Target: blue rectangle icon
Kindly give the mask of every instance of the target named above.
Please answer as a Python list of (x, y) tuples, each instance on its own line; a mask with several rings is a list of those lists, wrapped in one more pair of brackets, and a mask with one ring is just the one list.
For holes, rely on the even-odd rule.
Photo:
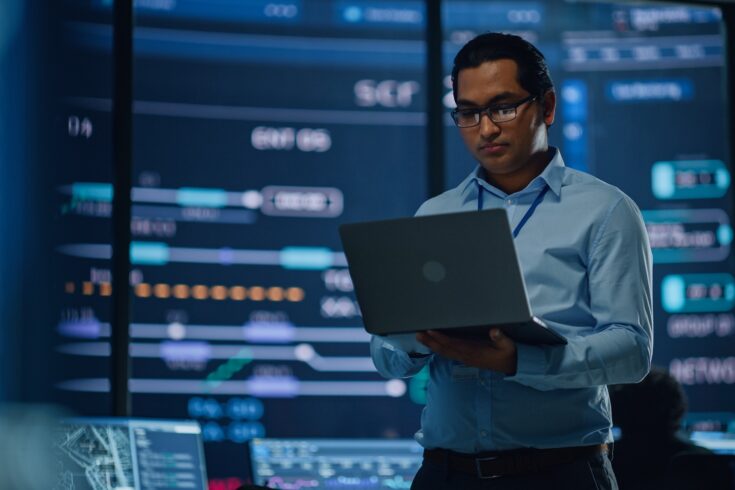
[(106, 183), (72, 183), (72, 196), (75, 201), (90, 201), (111, 202), (114, 194), (112, 184)]
[(337, 2), (334, 6), (335, 20), (337, 24), (364, 27), (379, 27), (384, 28), (393, 26), (403, 28), (423, 28), (425, 24), (425, 6), (423, 1), (404, 1), (384, 2), (353, 0)]
[(166, 265), (169, 261), (169, 249), (167, 244), (160, 242), (132, 242), (130, 248), (130, 258), (131, 264), (140, 265)]
[(189, 188), (180, 188), (177, 193), (176, 199), (178, 205), (186, 207), (199, 207), (220, 208), (227, 206), (227, 195), (226, 191), (219, 189)]
[(723, 261), (729, 256), (731, 243), (733, 238), (733, 231), (727, 213), (720, 209), (668, 209), (664, 210), (645, 210), (641, 212), (645, 222), (653, 254), (654, 263), (685, 263)]
[(627, 80), (619, 80), (607, 82), (605, 88), (605, 94), (608, 101), (615, 103), (669, 102), (680, 102), (693, 100), (694, 94), (694, 85), (690, 79), (679, 78), (681, 79)]
[(730, 273), (712, 273), (710, 274), (686, 274), (665, 276), (661, 285), (661, 299), (664, 310), (669, 313), (687, 313), (720, 312), (730, 311), (735, 303), (735, 281)]
[(333, 265), (333, 254), (331, 250), (327, 248), (307, 247), (287, 247), (282, 250), (280, 254), (280, 260), (282, 267), (287, 269), (320, 270), (327, 269)]
[(690, 199), (714, 199), (723, 197), (729, 188), (731, 180), (730, 173), (722, 160), (684, 160), (680, 161), (660, 161), (653, 164), (651, 172), (651, 185), (654, 196), (661, 200)]

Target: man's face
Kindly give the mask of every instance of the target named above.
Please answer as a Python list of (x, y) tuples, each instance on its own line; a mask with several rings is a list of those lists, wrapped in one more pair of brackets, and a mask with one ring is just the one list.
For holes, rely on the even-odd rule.
[[(552, 90), (543, 96), (519, 106), (516, 110), (516, 118), (510, 121), (495, 123), (484, 113), (481, 117), (479, 126), (458, 129), (468, 149), (488, 174), (508, 174), (518, 171), (530, 163), (532, 158), (548, 148), (547, 135), (547, 126), (554, 122), (555, 96)], [(462, 69), (458, 74), (457, 87), (457, 109), (470, 109), (515, 103), (531, 95), (518, 83), (518, 68), (515, 61), (506, 59), (485, 62), (478, 67)]]

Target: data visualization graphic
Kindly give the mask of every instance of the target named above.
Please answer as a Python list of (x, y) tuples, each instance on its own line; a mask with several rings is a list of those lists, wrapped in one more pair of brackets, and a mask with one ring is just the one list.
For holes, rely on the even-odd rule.
[(423, 449), (415, 440), (315, 439), (256, 439), (251, 442), (251, 464), (254, 483), (272, 488), (294, 489), (305, 488), (359, 489), (409, 489), (414, 476), (420, 467), (423, 459)]
[[(424, 2), (328, 1), (182, 1), (137, 3), (135, 32), (134, 171), (130, 254), (132, 306), (130, 385), (134, 416), (194, 418), (201, 423), (213, 487), (232, 477), (244, 481), (247, 471), (246, 443), (254, 437), (410, 437), (418, 427), (421, 397), (407, 380), (384, 380), (375, 370), (336, 229), (340, 223), (412, 215), (427, 195), (424, 72)], [(111, 103), (109, 80), (112, 34), (109, 1), (73, 2), (64, 27), (64, 40), (83, 74), (62, 95), (68, 152), (79, 165), (64, 174), (55, 190), (65, 237), (55, 248), (63, 265), (58, 285), (66, 305), (57, 326), (58, 351), (66, 368), (56, 384), (69, 404), (86, 413), (106, 403), (110, 387), (106, 367), (110, 353), (111, 241), (109, 231), (113, 194), (109, 168)]]

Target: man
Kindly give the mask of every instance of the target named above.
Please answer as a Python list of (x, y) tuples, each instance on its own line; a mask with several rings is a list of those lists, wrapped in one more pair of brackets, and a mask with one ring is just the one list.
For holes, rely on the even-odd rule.
[(725, 459), (702, 447), (697, 446), (682, 433), (682, 422), (687, 411), (688, 403), (682, 387), (674, 377), (663, 369), (654, 367), (640, 383), (614, 386), (609, 389), (614, 410), (614, 423), (622, 431), (621, 439), (616, 443), (613, 467), (621, 488), (628, 490), (664, 489), (669, 490), (733, 490), (733, 480), (731, 472)]
[(519, 345), (493, 328), (486, 343), (450, 337), (432, 330), (415, 335), (427, 350), (403, 349), (375, 336), (371, 341), (371, 353), (378, 372), (387, 377), (411, 377), (427, 366), (430, 374), (426, 404), (416, 438), (425, 447), (424, 462), (411, 487), (417, 489), (617, 489), (607, 452), (612, 438), (608, 384), (639, 382), (649, 370), (652, 350), (651, 253), (643, 223), (636, 205), (619, 190), (591, 176), (565, 167), (559, 150), (548, 145), (547, 128), (554, 122), (556, 96), (542, 53), (518, 36), (490, 33), (469, 41), (456, 56), (452, 76), (456, 110), (452, 113), (466, 146), (480, 165), (459, 186), (422, 204), (417, 214), (422, 215), (505, 207), (510, 222), (533, 313), (569, 340), (565, 346)]

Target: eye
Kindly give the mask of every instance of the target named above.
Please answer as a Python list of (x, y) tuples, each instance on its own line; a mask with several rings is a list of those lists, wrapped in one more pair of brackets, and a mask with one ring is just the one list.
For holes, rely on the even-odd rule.
[(477, 114), (479, 114), (479, 111), (472, 109), (466, 109), (462, 110), (458, 110), (456, 113), (456, 116), (459, 121), (463, 121), (465, 124), (468, 123), (475, 122), (477, 119)]
[(495, 112), (499, 115), (504, 116), (512, 115), (515, 109), (515, 107), (511, 106), (499, 106), (501, 107), (497, 107), (494, 111)]

